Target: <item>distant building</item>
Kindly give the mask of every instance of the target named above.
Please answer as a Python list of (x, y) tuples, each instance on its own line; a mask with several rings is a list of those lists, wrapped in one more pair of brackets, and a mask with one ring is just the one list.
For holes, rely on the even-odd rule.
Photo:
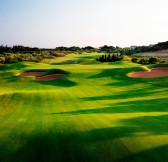
[(133, 45), (135, 46), (132, 46), (129, 48), (133, 49), (137, 48), (137, 46)]
[(150, 44), (149, 47), (153, 47), (154, 45), (155, 44)]

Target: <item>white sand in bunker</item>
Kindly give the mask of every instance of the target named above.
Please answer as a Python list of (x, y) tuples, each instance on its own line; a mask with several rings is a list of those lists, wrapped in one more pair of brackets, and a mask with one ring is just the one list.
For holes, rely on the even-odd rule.
[(22, 77), (27, 76), (40, 76), (45, 74), (45, 72), (25, 72), (18, 75), (19, 76), (24, 76)]
[(49, 74), (51, 75), (46, 75), (39, 77), (36, 78), (36, 81), (49, 81), (57, 79), (61, 77), (67, 76), (64, 74)]
[(139, 71), (130, 73), (127, 75), (133, 78), (150, 78), (161, 77), (168, 76), (168, 67), (160, 67), (156, 68), (153, 68), (147, 71)]

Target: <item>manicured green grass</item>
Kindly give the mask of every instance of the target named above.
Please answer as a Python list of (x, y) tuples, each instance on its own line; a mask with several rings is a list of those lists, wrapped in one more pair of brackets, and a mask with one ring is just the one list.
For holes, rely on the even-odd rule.
[[(148, 79), (140, 79), (130, 78), (126, 75), (134, 70), (138, 70), (141, 65), (126, 62), (104, 63), (98, 63), (93, 60), (100, 54), (85, 54), (81, 55), (69, 55), (65, 57), (50, 61), (44, 61), (44, 63), (30, 63), (28, 62), (13, 64), (5, 66), (0, 66), (0, 109), (1, 113), (0, 124), (0, 142), (1, 144), (0, 161), (5, 162), (96, 162), (127, 161), (136, 162), (147, 162), (151, 161), (166, 162), (168, 158), (168, 77)], [(15, 74), (32, 69), (48, 69), (51, 73), (53, 69), (60, 69), (65, 71), (68, 75), (55, 81), (39, 82), (30, 77), (20, 77)], [(78, 60), (75, 64), (72, 60)], [(66, 65), (64, 63), (69, 61)]]

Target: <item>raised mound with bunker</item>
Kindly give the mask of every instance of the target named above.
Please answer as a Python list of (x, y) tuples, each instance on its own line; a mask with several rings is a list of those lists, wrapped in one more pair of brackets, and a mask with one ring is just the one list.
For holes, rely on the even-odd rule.
[(156, 68), (149, 69), (142, 71), (136, 71), (128, 74), (130, 77), (135, 78), (148, 78), (163, 77), (168, 76), (168, 67), (158, 67)]
[(60, 69), (45, 70), (41, 69), (43, 70), (39, 69), (41, 70), (35, 69), (31, 70), (29, 70), (19, 74), (18, 76), (25, 77), (30, 76), (34, 76), (36, 81), (50, 81), (55, 80), (62, 77), (66, 76), (66, 75), (69, 73), (65, 71)]

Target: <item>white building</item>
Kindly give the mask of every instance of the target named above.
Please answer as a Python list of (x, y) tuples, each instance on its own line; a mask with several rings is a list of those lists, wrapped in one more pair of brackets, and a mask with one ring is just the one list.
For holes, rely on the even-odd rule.
[(133, 45), (135, 46), (132, 46), (129, 48), (134, 49), (138, 46)]

